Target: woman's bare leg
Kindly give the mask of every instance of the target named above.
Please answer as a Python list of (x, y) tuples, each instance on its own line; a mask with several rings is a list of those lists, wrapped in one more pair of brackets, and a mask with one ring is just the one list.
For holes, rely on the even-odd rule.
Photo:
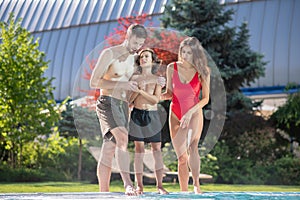
[(180, 128), (180, 124), (179, 121), (175, 115), (171, 112), (169, 120), (170, 124), (170, 130), (172, 142), (174, 148), (177, 156), (178, 158), (178, 177), (181, 191), (188, 191), (189, 170), (188, 166), (188, 162), (187, 145), (186, 147), (187, 139), (187, 130), (189, 129), (184, 129)]
[(163, 162), (161, 150), (161, 142), (155, 142), (157, 143), (152, 142), (151, 145), (152, 150), (153, 154), (155, 170), (156, 182), (157, 189), (160, 194), (168, 194), (168, 192), (164, 189), (162, 184), (163, 178)]
[(145, 151), (144, 146), (144, 142), (141, 142), (135, 141), (135, 154), (134, 163), (135, 175), (135, 179), (137, 184), (136, 191), (139, 194), (143, 194), (143, 160)]
[(201, 162), (199, 153), (198, 146), (202, 131), (203, 125), (203, 118), (202, 113), (198, 113), (193, 116), (193, 118), (190, 122), (189, 127), (192, 131), (191, 143), (189, 147), (189, 158), (188, 160), (189, 166), (191, 170), (193, 180), (194, 192), (197, 194), (202, 193), (200, 189), (199, 175), (200, 171), (200, 166)]
[(193, 180), (194, 192), (197, 193), (201, 193), (200, 186), (199, 178), (200, 168), (200, 163), (201, 163), (199, 154), (198, 149), (198, 141), (193, 141), (190, 147), (190, 153), (188, 161), (190, 169), (191, 169), (192, 176)]
[(189, 172), (188, 163), (188, 156), (186, 152), (185, 154), (180, 156), (178, 159), (178, 177), (181, 191), (188, 191)]

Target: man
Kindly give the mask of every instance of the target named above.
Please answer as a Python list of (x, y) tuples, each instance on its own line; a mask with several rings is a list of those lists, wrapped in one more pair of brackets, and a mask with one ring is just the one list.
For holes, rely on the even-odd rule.
[(134, 24), (128, 28), (125, 40), (122, 44), (105, 49), (100, 56), (93, 71), (90, 81), (90, 86), (93, 88), (101, 89), (101, 94), (97, 102), (97, 113), (100, 123), (102, 133), (104, 138), (101, 153), (98, 164), (97, 173), (99, 184), (99, 188), (101, 192), (108, 192), (111, 174), (111, 166), (114, 155), (116, 152), (116, 159), (124, 185), (126, 195), (136, 195), (129, 173), (129, 154), (127, 150), (128, 140), (128, 113), (129, 111), (127, 99), (127, 91), (138, 91), (138, 83), (134, 81), (129, 80), (134, 71), (135, 54), (143, 45), (147, 37), (147, 31), (142, 25)]

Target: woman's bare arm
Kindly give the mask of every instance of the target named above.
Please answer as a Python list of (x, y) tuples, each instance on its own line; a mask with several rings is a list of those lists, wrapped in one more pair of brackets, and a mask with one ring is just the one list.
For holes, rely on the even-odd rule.
[(174, 69), (174, 64), (172, 63), (167, 66), (167, 70), (166, 74), (167, 78), (166, 91), (162, 94), (161, 95), (160, 100), (168, 100), (172, 99), (172, 77)]

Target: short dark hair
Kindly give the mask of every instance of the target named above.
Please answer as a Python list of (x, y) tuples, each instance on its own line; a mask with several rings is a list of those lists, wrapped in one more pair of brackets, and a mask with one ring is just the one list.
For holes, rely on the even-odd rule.
[(143, 38), (146, 39), (147, 37), (147, 31), (143, 25), (137, 24), (132, 24), (128, 27), (127, 32), (127, 36), (135, 35), (135, 36), (139, 38)]
[(158, 71), (159, 67), (161, 63), (161, 61), (153, 50), (149, 48), (145, 48), (145, 49), (140, 50), (138, 54), (138, 56), (136, 60), (137, 68), (137, 72), (141, 73), (142, 71), (142, 69), (140, 65), (140, 58), (142, 53), (145, 52), (150, 52), (152, 56), (152, 64), (153, 62), (152, 71), (151, 69), (152, 74), (156, 74)]

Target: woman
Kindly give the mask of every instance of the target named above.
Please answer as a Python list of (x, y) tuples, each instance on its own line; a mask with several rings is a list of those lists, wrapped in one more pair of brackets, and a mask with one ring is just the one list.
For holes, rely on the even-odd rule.
[(135, 174), (135, 178), (137, 182), (136, 192), (139, 194), (143, 194), (143, 160), (145, 151), (144, 142), (147, 142), (151, 144), (151, 148), (154, 160), (155, 172), (158, 193), (163, 194), (169, 194), (162, 186), (163, 172), (163, 161), (161, 151), (161, 131), (162, 125), (157, 108), (157, 103), (159, 102), (161, 93), (161, 86), (157, 82), (158, 77), (155, 74), (159, 61), (153, 50), (149, 49), (144, 49), (139, 52), (137, 60), (139, 74), (133, 75), (134, 76), (130, 79), (139, 83), (139, 91), (132, 94), (129, 102), (133, 104), (129, 126), (129, 140), (134, 141), (135, 147), (135, 157), (134, 162)]
[[(203, 117), (202, 108), (208, 103), (209, 99), (210, 71), (207, 65), (207, 59), (203, 48), (197, 38), (193, 37), (189, 37), (182, 41), (179, 48), (178, 61), (173, 63), (170, 63), (167, 68), (167, 79), (166, 92), (162, 95), (161, 100), (171, 99), (169, 120), (169, 124), (172, 143), (178, 158), (178, 177), (181, 191), (188, 191), (189, 169), (190, 168), (192, 175), (194, 189), (194, 193), (201, 193), (199, 180), (200, 166), (200, 158), (198, 150), (198, 145), (203, 127)], [(200, 96), (201, 89), (202, 90), (201, 99)]]

